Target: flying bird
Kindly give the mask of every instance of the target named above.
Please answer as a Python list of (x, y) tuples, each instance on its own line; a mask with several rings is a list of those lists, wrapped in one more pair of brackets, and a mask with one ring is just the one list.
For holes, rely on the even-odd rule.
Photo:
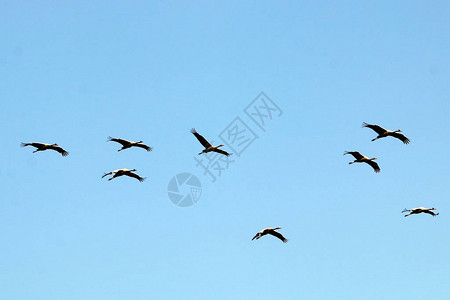
[(374, 160), (378, 159), (376, 158), (369, 158), (360, 154), (359, 152), (355, 151), (346, 151), (343, 155), (350, 154), (355, 158), (355, 161), (351, 162), (349, 162), (349, 164), (358, 163), (366, 163), (370, 165), (374, 170), (376, 173), (380, 172), (380, 169), (378, 165)]
[(225, 145), (221, 145), (215, 146), (209, 143), (202, 135), (198, 134), (194, 128), (191, 131), (198, 140), (205, 148), (203, 151), (198, 154), (199, 155), (210, 152), (216, 152), (227, 156), (231, 155), (231, 154), (223, 150), (219, 149), (219, 147), (223, 147)]
[(411, 212), (408, 214), (404, 215), (404, 217), (411, 216), (409, 215), (415, 214), (426, 213), (432, 215), (433, 217), (439, 215), (439, 213), (435, 213), (432, 211), (437, 209), (435, 208), (428, 208), (428, 209), (423, 207), (419, 207), (417, 208), (409, 209), (409, 210), (405, 208), (402, 212), (402, 213), (407, 212)]
[(34, 153), (39, 151), (52, 150), (59, 152), (62, 156), (68, 156), (66, 155), (70, 154), (57, 144), (53, 144), (37, 143), (21, 143), (21, 147), (32, 146), (38, 149), (32, 152)]
[(388, 130), (385, 129), (378, 125), (374, 125), (368, 124), (364, 122), (361, 127), (366, 127), (370, 128), (375, 131), (378, 135), (376, 138), (372, 139), (372, 141), (389, 136), (391, 136), (400, 140), (405, 144), (409, 144), (410, 140), (402, 134), (399, 132), (403, 132), (399, 129), (394, 131)]
[(277, 227), (275, 228), (267, 228), (260, 231), (252, 238), (252, 240), (261, 238), (263, 236), (268, 234), (272, 235), (276, 237), (285, 243), (288, 242), (288, 239), (287, 239), (280, 233), (275, 230), (281, 229), (281, 227)]
[(148, 151), (148, 152), (152, 151), (152, 148), (144, 144), (143, 145), (143, 141), (133, 142), (118, 138), (113, 138), (109, 136), (107, 141), (111, 141), (119, 143), (122, 145), (122, 148), (117, 151), (121, 151), (132, 147), (139, 147), (144, 149)]
[(112, 175), (114, 176), (110, 178), (109, 177), (108, 181), (121, 176), (127, 176), (132, 177), (137, 179), (141, 182), (143, 182), (146, 178), (141, 177), (135, 173), (136, 169), (130, 169), (132, 170), (126, 169), (118, 169), (105, 174), (101, 177), (104, 178), (105, 176)]

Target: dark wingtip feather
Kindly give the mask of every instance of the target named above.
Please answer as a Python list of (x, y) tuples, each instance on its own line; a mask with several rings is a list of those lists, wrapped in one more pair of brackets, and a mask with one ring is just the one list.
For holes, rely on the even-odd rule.
[(27, 146), (27, 144), (25, 143), (21, 143), (20, 146), (23, 147)]
[(197, 133), (195, 129), (196, 128), (193, 128), (189, 131), (194, 134)]
[(227, 152), (223, 154), (228, 157), (229, 156), (233, 154), (234, 153), (230, 153)]
[(378, 165), (374, 163), (375, 164), (370, 165), (373, 167), (374, 171), (374, 172), (379, 173), (381, 170)]
[(410, 142), (410, 140), (404, 135), (400, 133), (392, 133), (391, 135), (395, 138), (396, 138), (400, 140), (405, 144), (409, 144)]
[(356, 151), (345, 151), (343, 155), (344, 155), (348, 154), (353, 155), (352, 152), (358, 152)]

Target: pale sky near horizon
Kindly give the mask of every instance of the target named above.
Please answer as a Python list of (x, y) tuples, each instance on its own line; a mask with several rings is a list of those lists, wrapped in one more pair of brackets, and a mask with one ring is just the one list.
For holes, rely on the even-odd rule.
[[(22, 300), (85, 299), (348, 299), (447, 299), (448, 293), (450, 230), (448, 121), (450, 113), (450, 27), (448, 2), (337, 1), (228, 1), (224, 3), (205, 1), (140, 1), (113, 3), (106, 1), (3, 1), (0, 22), (0, 120), (3, 130), (0, 215), (0, 299)], [(202, 147), (190, 132), (192, 127), (217, 145), (235, 123), (244, 124), (258, 137), (241, 153), (225, 145), (233, 161), (213, 182), (195, 162)], [(194, 175), (202, 184), (201, 196), (193, 206), (179, 208), (170, 201), (167, 190), (171, 179), (180, 172)], [(245, 112), (262, 91), (279, 109), (262, 129)], [(401, 129), (412, 142), (407, 146), (392, 137), (370, 142), (377, 134), (361, 126), (362, 122), (378, 124), (390, 130)], [(32, 153), (33, 149), (19, 147), (21, 142), (58, 143), (71, 153), (66, 158), (53, 151)], [(118, 152), (120, 145), (105, 140), (110, 136), (145, 142), (155, 149), (151, 152), (136, 148)], [(147, 180), (141, 183), (132, 178), (102, 179), (102, 174), (118, 168), (134, 168)], [(382, 171), (377, 175), (367, 164), (347, 164), (354, 159), (342, 153), (355, 150), (376, 159)], [(254, 241), (250, 239), (262, 228), (279, 226), (288, 243), (269, 236)], [(437, 207), (438, 217), (423, 214), (404, 218), (401, 210), (420, 206)]]

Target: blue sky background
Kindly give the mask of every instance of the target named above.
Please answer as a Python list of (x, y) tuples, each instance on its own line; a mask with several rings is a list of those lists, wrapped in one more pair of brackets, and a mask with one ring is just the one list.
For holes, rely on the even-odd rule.
[[(449, 1), (363, 1), (229, 1), (222, 3), (191, 1), (113, 3), (109, 1), (3, 1), (0, 16), (0, 121), (2, 126), (0, 228), (0, 299), (444, 299), (449, 296), (449, 164), (448, 117), (450, 113)], [(270, 122), (265, 133), (254, 127), (259, 137), (214, 184), (204, 177), (193, 159), (202, 148), (189, 131), (193, 126), (206, 137), (218, 143), (218, 135), (237, 115), (253, 126), (242, 110), (263, 90), (284, 111), (282, 116)], [(203, 194), (197, 205), (180, 209), (167, 199), (167, 183), (179, 172), (193, 172), (203, 183)], [(377, 134), (360, 126), (363, 121), (378, 124), (393, 130), (401, 128), (412, 141), (409, 146), (391, 138), (370, 142)], [(351, 157), (341, 155), (347, 150), (357, 150), (370, 157), (376, 156), (382, 172), (376, 175), (368, 165), (348, 165)], [(105, 142), (108, 135), (147, 142), (155, 151), (132, 149), (118, 153), (119, 145)], [(20, 142), (58, 143), (71, 153), (67, 158), (50, 151), (32, 154), (32, 149), (19, 147)], [(143, 184), (128, 177), (109, 181), (100, 178), (103, 173), (119, 168), (136, 168), (147, 180)], [(290, 241), (286, 245), (270, 236), (251, 242), (253, 235), (262, 228), (279, 226)], [(419, 206), (436, 207), (441, 216), (420, 215), (403, 218), (400, 210)]]

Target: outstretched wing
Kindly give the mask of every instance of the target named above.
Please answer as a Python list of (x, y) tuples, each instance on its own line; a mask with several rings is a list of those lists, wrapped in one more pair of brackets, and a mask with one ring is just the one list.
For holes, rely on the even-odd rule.
[(104, 178), (106, 176), (111, 175), (117, 173), (121, 171), (121, 169), (117, 169), (117, 170), (112, 171), (108, 173), (106, 173), (101, 177)]
[(278, 238), (283, 241), (283, 243), (289, 242), (288, 241), (288, 239), (287, 239), (280, 233), (274, 230), (270, 230), (272, 231), (269, 231), (269, 235), (270, 234)]
[(374, 125), (368, 124), (364, 122), (362, 125), (362, 127), (366, 127), (370, 128), (380, 135), (386, 132), (386, 129), (385, 129), (378, 125)]
[(364, 156), (359, 153), (360, 152), (354, 151), (346, 151), (344, 154), (344, 155), (349, 154), (350, 154), (356, 159), (362, 159)]
[(232, 155), (231, 154), (225, 151), (218, 148), (213, 149), (212, 151), (228, 156)]
[(57, 146), (51, 146), (48, 148), (54, 150), (58, 152), (63, 156), (67, 156), (69, 153), (62, 148), (63, 147)]
[(44, 147), (46, 145), (42, 143), (21, 143), (20, 145), (21, 147), (32, 146), (38, 148)]
[(113, 174), (113, 172), (108, 172), (110, 173), (106, 173), (101, 177), (103, 178), (109, 175)]
[(256, 239), (260, 239), (258, 238), (262, 235), (261, 234), (259, 231), (252, 239), (252, 240)]
[(196, 132), (195, 128), (194, 127), (191, 131), (201, 144), (206, 148), (210, 147), (211, 146), (212, 146), (204, 137)]
[(429, 210), (425, 210), (421, 211), (424, 213), (431, 214), (429, 215), (436, 216), (440, 214), (438, 213), (434, 213), (433, 211)]
[(142, 182), (147, 178), (144, 178), (132, 172), (125, 172), (124, 175), (138, 179), (141, 183)]
[(148, 152), (152, 151), (152, 148), (144, 144), (139, 143), (135, 144), (134, 144), (131, 146), (143, 148), (144, 149), (148, 151)]
[(378, 165), (375, 161), (371, 160), (366, 160), (365, 162), (371, 166), (377, 174), (379, 171), (380, 173), (380, 169)]
[(400, 140), (405, 144), (409, 144), (410, 142), (410, 140), (402, 134), (398, 132), (394, 132), (390, 133), (390, 135)]
[(126, 145), (132, 144), (128, 141), (123, 139), (113, 138), (110, 136), (108, 137), (108, 141), (111, 141), (119, 143), (123, 145), (124, 146), (128, 146)]

